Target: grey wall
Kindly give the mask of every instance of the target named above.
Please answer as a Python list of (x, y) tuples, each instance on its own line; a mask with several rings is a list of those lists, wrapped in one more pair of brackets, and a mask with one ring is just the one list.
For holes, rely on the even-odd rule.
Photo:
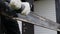
[[(39, 15), (49, 19), (55, 22), (56, 22), (56, 17), (55, 4), (55, 0), (40, 0), (42, 1), (37, 1), (34, 3), (34, 7), (35, 13), (37, 13)], [(34, 28), (35, 26), (35, 34), (57, 34), (57, 31), (55, 31), (43, 28), (35, 25)]]
[(35, 11), (38, 15), (42, 16), (51, 20), (56, 21), (56, 16), (55, 12), (56, 14), (55, 7), (55, 1), (53, 0), (47, 0), (49, 1), (45, 0), (43, 1), (39, 1), (35, 2), (35, 6), (34, 4), (35, 8), (34, 6)]
[(35, 25), (35, 30), (34, 28), (35, 32), (34, 30), (35, 33), (33, 34), (57, 34), (57, 32), (55, 31), (44, 28), (40, 27)]

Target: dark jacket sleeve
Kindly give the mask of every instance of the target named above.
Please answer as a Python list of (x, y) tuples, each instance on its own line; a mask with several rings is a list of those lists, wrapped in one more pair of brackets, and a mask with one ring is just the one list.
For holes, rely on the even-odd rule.
[(11, 7), (10, 8), (8, 4), (10, 3), (7, 2), (3, 2), (3, 0), (1, 0), (0, 3), (0, 13), (3, 9), (3, 12), (10, 16), (17, 17), (16, 11), (14, 11)]

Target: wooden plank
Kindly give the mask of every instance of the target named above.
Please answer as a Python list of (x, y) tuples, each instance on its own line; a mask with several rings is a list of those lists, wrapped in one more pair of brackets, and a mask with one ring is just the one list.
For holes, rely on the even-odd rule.
[(3, 15), (7, 17), (11, 18), (15, 20), (23, 21), (34, 24), (35, 25), (45, 28), (57, 31), (60, 31), (60, 24), (52, 21), (48, 19), (38, 15), (35, 13), (30, 13), (29, 15), (25, 16), (18, 13), (18, 17), (16, 17), (10, 16), (4, 13), (0, 13)]
[(29, 15), (25, 16), (24, 16), (20, 14), (18, 14), (19, 17), (17, 18), (13, 18), (13, 19), (21, 21), (23, 21), (34, 24), (35, 25), (42, 27), (53, 30), (58, 31), (60, 31), (60, 27), (59, 29), (60, 25), (60, 24), (57, 23), (50, 20), (38, 15), (35, 13), (30, 13)]

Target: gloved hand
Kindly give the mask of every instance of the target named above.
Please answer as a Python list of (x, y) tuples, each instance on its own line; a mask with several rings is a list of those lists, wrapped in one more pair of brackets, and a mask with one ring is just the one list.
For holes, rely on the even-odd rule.
[[(24, 8), (21, 13), (22, 15), (28, 15), (30, 13), (30, 4), (28, 2), (22, 2), (22, 8)], [(23, 7), (24, 6), (24, 7)]]
[[(22, 15), (28, 15), (30, 13), (30, 4), (28, 2), (21, 2), (21, 0), (11, 0), (10, 3), (5, 2), (5, 7), (8, 9), (7, 12), (7, 13), (12, 15), (12, 14), (14, 15), (14, 14), (16, 14), (16, 12), (18, 12), (18, 10), (20, 10), (19, 12), (21, 12), (20, 14), (22, 14)], [(17, 11), (14, 11), (14, 10), (17, 10)], [(20, 9), (22, 9), (20, 10)], [(21, 11), (22, 10), (22, 11)]]
[[(10, 1), (9, 5), (12, 9), (17, 10), (17, 13), (19, 9), (21, 9), (20, 11), (22, 15), (28, 15), (30, 13), (30, 4), (28, 2), (21, 2), (21, 0), (12, 0)], [(24, 8), (22, 9), (22, 8)], [(23, 10), (21, 11), (21, 10)], [(24, 5), (24, 6), (23, 6)]]
[(9, 5), (12, 9), (17, 10), (21, 8), (21, 0), (11, 0), (9, 4)]

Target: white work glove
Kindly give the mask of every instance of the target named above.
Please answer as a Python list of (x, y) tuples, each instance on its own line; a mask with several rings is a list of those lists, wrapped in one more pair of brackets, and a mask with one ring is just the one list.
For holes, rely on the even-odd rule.
[(9, 5), (12, 9), (17, 10), (21, 8), (23, 4), (25, 7), (24, 9), (22, 9), (21, 14), (24, 15), (28, 15), (30, 12), (30, 4), (27, 2), (21, 2), (21, 0), (11, 0), (9, 4)]
[(22, 2), (22, 5), (26, 6), (25, 7), (21, 13), (21, 14), (26, 15), (28, 15), (30, 12), (30, 4), (27, 2)]
[(21, 8), (21, 0), (11, 0), (9, 4), (9, 5), (12, 9), (17, 10)]

